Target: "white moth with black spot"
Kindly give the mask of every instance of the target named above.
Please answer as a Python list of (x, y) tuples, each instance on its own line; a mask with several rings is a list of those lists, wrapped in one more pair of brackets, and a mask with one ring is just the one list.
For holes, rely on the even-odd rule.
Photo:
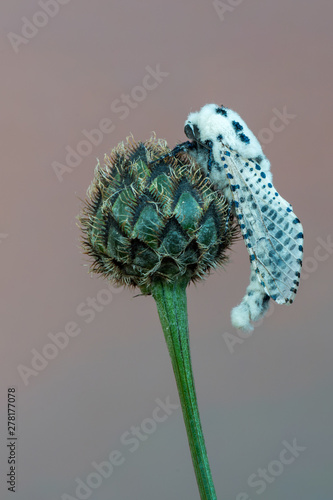
[(186, 151), (201, 167), (214, 185), (221, 190), (230, 204), (231, 210), (237, 218), (250, 258), (251, 273), (250, 283), (240, 304), (231, 311), (231, 320), (234, 327), (245, 330), (253, 330), (252, 322), (258, 321), (268, 310), (270, 297), (279, 304), (291, 304), (297, 291), (299, 283), (303, 251), (303, 231), (301, 223), (294, 213), (291, 205), (281, 197), (273, 186), (269, 160), (265, 156), (257, 139), (237, 113), (223, 106), (208, 103), (198, 112), (190, 113), (185, 123), (184, 132), (191, 141), (175, 147), (174, 152)]

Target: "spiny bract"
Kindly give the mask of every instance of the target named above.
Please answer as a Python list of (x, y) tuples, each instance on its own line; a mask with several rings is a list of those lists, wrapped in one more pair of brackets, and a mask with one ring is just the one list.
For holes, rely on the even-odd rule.
[(222, 194), (214, 190), (210, 182), (187, 154), (172, 156), (166, 142), (152, 137), (149, 141), (136, 143), (128, 138), (126, 144), (120, 143), (105, 159), (104, 167), (97, 165), (94, 179), (87, 193), (88, 198), (79, 217), (83, 236), (83, 249), (92, 259), (91, 271), (103, 275), (119, 285), (139, 286), (142, 292), (149, 294), (152, 280), (164, 279), (170, 282), (182, 276), (194, 281), (204, 277), (209, 271), (226, 261), (226, 251), (237, 236), (237, 229), (228, 210), (228, 204)]

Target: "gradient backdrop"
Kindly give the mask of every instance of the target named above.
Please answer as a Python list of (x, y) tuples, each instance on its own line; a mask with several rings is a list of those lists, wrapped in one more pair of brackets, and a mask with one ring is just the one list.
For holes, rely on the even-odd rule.
[[(79, 249), (79, 232), (75, 220), (98, 159), (132, 132), (137, 141), (149, 138), (152, 131), (172, 145), (184, 140), (183, 125), (188, 113), (211, 101), (237, 110), (254, 132), (266, 142), (264, 150), (271, 161), (276, 189), (292, 204), (305, 229), (304, 274), (294, 306), (274, 306), (272, 314), (246, 339), (230, 327), (230, 309), (242, 299), (249, 277), (248, 255), (242, 240), (233, 247), (230, 265), (188, 291), (188, 300), (193, 367), (206, 441), (218, 498), (233, 500), (277, 499), (328, 500), (333, 499), (332, 308), (333, 247), (332, 242), (332, 26), (333, 4), (326, 0), (222, 1), (219, 8), (212, 2), (96, 1), (70, 0), (46, 3), (20, 0), (1, 4), (1, 218), (0, 233), (1, 273), (1, 421), (0, 432), (1, 500), (63, 500), (85, 498), (96, 500), (141, 500), (198, 499), (198, 495), (170, 361), (153, 300), (125, 290), (105, 291), (106, 281), (89, 276)], [(17, 386), (18, 470), (16, 494), (7, 491), (6, 405), (8, 386)], [(51, 336), (67, 328), (76, 334), (61, 351), (48, 346)], [(79, 148), (78, 165), (57, 176), (54, 165), (66, 164), (66, 153)], [(33, 357), (45, 349), (50, 359), (23, 379), (18, 370), (33, 370)], [(114, 451), (115, 468), (101, 479), (93, 465), (108, 460)], [(301, 447), (290, 464), (283, 465), (279, 457), (287, 444)], [(102, 126), (104, 131), (91, 146), (83, 145), (85, 133)], [(162, 421), (156, 422), (158, 400), (165, 404), (168, 398), (173, 407), (157, 413)], [(132, 95), (132, 107), (118, 107), (124, 94)], [(272, 471), (260, 484), (256, 483), (259, 468)], [(283, 122), (271, 119), (284, 109), (288, 116)], [(86, 312), (93, 299), (99, 311)], [(145, 76), (159, 68), (157, 80)], [(139, 438), (134, 438), (135, 426), (141, 427)], [(143, 82), (151, 88), (140, 91)]]

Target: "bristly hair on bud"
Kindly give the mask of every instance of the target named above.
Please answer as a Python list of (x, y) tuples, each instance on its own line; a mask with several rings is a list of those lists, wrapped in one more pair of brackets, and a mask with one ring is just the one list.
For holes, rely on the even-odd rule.
[(87, 192), (87, 198), (78, 218), (83, 235), (82, 243), (83, 251), (92, 259), (90, 271), (102, 275), (117, 285), (138, 286), (144, 294), (149, 294), (154, 280), (164, 280), (172, 282), (182, 276), (187, 277), (188, 281), (196, 281), (206, 276), (210, 270), (224, 264), (227, 259), (226, 252), (238, 235), (238, 227), (233, 220), (226, 200), (220, 192), (216, 191), (197, 165), (186, 153), (172, 154), (165, 141), (152, 136), (148, 141), (136, 143), (132, 137), (127, 138), (127, 142), (118, 144), (106, 158), (104, 166), (97, 164), (94, 178)]

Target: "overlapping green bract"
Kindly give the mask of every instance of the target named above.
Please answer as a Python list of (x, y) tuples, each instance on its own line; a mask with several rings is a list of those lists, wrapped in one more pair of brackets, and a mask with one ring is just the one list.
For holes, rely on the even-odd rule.
[(170, 282), (182, 276), (194, 281), (203, 277), (212, 269), (226, 261), (225, 252), (235, 237), (237, 230), (229, 216), (227, 202), (221, 194), (213, 190), (211, 184), (189, 157), (183, 154), (172, 156), (166, 142), (153, 137), (144, 143), (121, 143), (106, 157), (104, 166), (97, 165), (94, 179), (88, 191), (88, 197), (79, 218), (83, 232), (83, 245), (85, 253), (92, 257), (91, 271), (101, 274), (119, 285), (139, 286), (144, 293), (150, 293), (150, 287), (153, 280), (164, 279)]

